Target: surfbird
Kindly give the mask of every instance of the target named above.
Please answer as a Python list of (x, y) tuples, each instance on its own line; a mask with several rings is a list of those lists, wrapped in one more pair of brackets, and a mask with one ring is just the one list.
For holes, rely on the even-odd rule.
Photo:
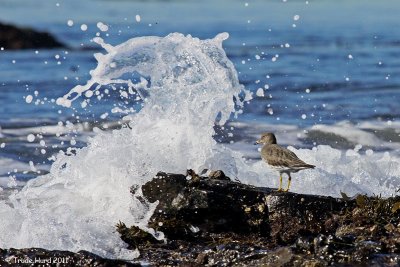
[[(272, 133), (263, 133), (260, 139), (256, 141), (256, 144), (262, 144), (264, 145), (261, 151), (261, 156), (264, 161), (273, 169), (277, 170), (280, 175), (280, 183), (278, 191), (288, 192), (291, 182), (291, 173), (297, 172), (301, 170), (313, 168), (316, 166), (308, 164), (303, 161), (299, 159), (295, 153), (289, 150), (278, 145), (275, 135)], [(288, 184), (285, 190), (282, 189), (282, 174), (288, 174)]]

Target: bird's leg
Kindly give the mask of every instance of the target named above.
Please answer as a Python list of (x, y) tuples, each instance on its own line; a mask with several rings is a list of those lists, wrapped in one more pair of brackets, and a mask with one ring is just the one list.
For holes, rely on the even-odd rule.
[(288, 192), (290, 187), (291, 181), (291, 176), (289, 172), (288, 176), (289, 178), (288, 179), (288, 183), (287, 187), (284, 191), (284, 192)]
[(280, 181), (279, 188), (276, 190), (279, 192), (283, 191), (282, 190), (282, 175), (280, 172)]

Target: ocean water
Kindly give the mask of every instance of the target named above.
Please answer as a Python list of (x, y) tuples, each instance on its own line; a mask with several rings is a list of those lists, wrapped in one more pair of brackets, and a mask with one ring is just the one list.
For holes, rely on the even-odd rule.
[[(3, 0), (0, 9), (0, 20), (49, 31), (68, 45), (68, 49), (12, 51), (0, 50), (0, 215), (4, 222), (0, 227), (0, 247), (43, 247), (52, 249), (87, 250), (109, 257), (134, 258), (138, 252), (128, 252), (112, 226), (119, 220), (147, 229), (146, 222), (156, 205), (144, 204), (129, 195), (129, 186), (142, 184), (152, 178), (159, 170), (182, 173), (187, 169), (220, 169), (246, 183), (262, 186), (278, 186), (277, 176), (260, 161), (258, 149), (253, 143), (263, 131), (276, 132), (279, 143), (296, 152), (301, 159), (317, 166), (316, 170), (299, 172), (294, 178), (292, 192), (338, 196), (342, 191), (351, 196), (357, 193), (395, 195), (400, 185), (400, 79), (398, 17), (400, 5), (397, 1), (380, 1), (365, 3), (357, 1), (223, 1), (213, 2), (149, 1), (16, 1)], [(163, 238), (162, 233), (152, 233), (158, 238)]]

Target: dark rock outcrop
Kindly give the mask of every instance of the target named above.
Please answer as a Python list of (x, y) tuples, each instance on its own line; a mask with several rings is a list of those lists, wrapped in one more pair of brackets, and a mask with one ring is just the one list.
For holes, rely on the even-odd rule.
[[(159, 173), (157, 177), (140, 188), (143, 195), (137, 194), (137, 187), (131, 189), (132, 193), (141, 200), (158, 201), (158, 205), (149, 222), (150, 227), (165, 234), (166, 240), (157, 240), (150, 234), (135, 226), (126, 226), (123, 222), (119, 222), (116, 227), (122, 238), (132, 250), (138, 248), (140, 252), (139, 262), (145, 262), (152, 266), (310, 266), (400, 266), (400, 196), (384, 199), (377, 196), (371, 197), (360, 195), (351, 198), (345, 195), (341, 198), (278, 192), (268, 188), (260, 188), (232, 181), (220, 171), (210, 173), (209, 177), (202, 177), (189, 170), (186, 175)], [(66, 251), (52, 251), (36, 248), (25, 249), (0, 249), (0, 266), (141, 266), (137, 263), (106, 259), (85, 251), (75, 253)]]
[(0, 266), (4, 267), (9, 266), (57, 266), (70, 267), (80, 266), (85, 267), (89, 266), (108, 267), (119, 267), (142, 266), (137, 263), (136, 264), (118, 260), (106, 259), (86, 251), (80, 251), (76, 253), (65, 251), (52, 250), (52, 251), (38, 248), (16, 249), (11, 248), (9, 249), (0, 249)]
[(384, 199), (377, 197), (358, 196), (353, 198), (346, 197), (338, 198), (278, 192), (268, 188), (260, 188), (231, 181), (221, 172), (203, 178), (189, 171), (191, 178), (181, 175), (161, 173), (142, 187), (143, 197), (152, 202), (159, 201), (157, 208), (149, 222), (150, 227), (165, 234), (166, 240), (160, 241), (136, 227), (128, 227), (121, 222), (117, 227), (122, 239), (129, 244), (131, 248), (139, 248), (143, 260), (159, 265), (214, 266), (366, 266), (374, 265), (379, 266), (397, 266), (400, 262), (400, 205), (399, 198)]
[(163, 197), (158, 206), (157, 211), (153, 216), (150, 222), (150, 226), (155, 229), (164, 232), (168, 238), (177, 239), (183, 239), (197, 237), (199, 232), (219, 233), (224, 232), (231, 232), (241, 234), (256, 234), (260, 236), (268, 236), (269, 232), (269, 228), (268, 213), (265, 212), (266, 209), (265, 192), (260, 191), (243, 184), (237, 183), (233, 183), (228, 179), (210, 179), (195, 181), (188, 181), (184, 175), (173, 175), (159, 174), (157, 179), (153, 180), (142, 187), (143, 194), (150, 202), (154, 202)]
[(0, 46), (7, 50), (10, 49), (14, 50), (17, 49), (28, 49), (51, 48), (55, 48), (66, 47), (61, 43), (53, 36), (46, 32), (40, 32), (32, 29), (26, 28), (19, 28), (11, 25), (0, 23)]

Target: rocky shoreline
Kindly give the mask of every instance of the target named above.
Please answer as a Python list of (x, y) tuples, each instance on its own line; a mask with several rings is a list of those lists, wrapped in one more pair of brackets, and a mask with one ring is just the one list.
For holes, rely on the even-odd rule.
[[(158, 205), (149, 222), (150, 227), (165, 234), (166, 239), (159, 241), (151, 235), (135, 226), (126, 226), (123, 222), (119, 222), (116, 227), (122, 238), (132, 249), (140, 249), (140, 258), (134, 263), (105, 259), (85, 251), (75, 253), (64, 251), (49, 251), (41, 249), (10, 249), (0, 250), (0, 266), (8, 266), (17, 259), (26, 259), (67, 257), (72, 264), (62, 262), (57, 266), (140, 266), (139, 262), (145, 262), (152, 266), (350, 266), (400, 266), (400, 197), (385, 199), (360, 195), (351, 198), (345, 195), (341, 198), (278, 192), (270, 188), (261, 188), (239, 183), (228, 178), (221, 171), (211, 172), (208, 177), (201, 177), (189, 170), (188, 175), (160, 173), (141, 188), (144, 198), (151, 202), (158, 201)], [(132, 186), (131, 193), (135, 194), (138, 188)]]
[(343, 198), (336, 198), (320, 196), (278, 192), (268, 188), (260, 188), (231, 181), (221, 171), (211, 173), (210, 177), (201, 177), (192, 174), (192, 179), (187, 179), (186, 175), (159, 173), (157, 177), (142, 187), (144, 197), (152, 202), (159, 201), (156, 211), (150, 219), (149, 226), (165, 234), (167, 242), (160, 242), (136, 227), (126, 227), (122, 222), (117, 226), (123, 240), (133, 248), (138, 248), (141, 253), (140, 259), (157, 265), (168, 266), (354, 266), (398, 266), (400, 262), (400, 197), (385, 199), (378, 197), (357, 196), (352, 199), (343, 194)]
[(22, 28), (0, 22), (0, 48), (7, 50), (29, 49), (52, 48), (63, 48), (66, 46), (49, 33), (45, 32), (42, 32), (28, 28)]
[(138, 263), (131, 263), (119, 260), (106, 259), (92, 253), (85, 251), (80, 251), (76, 253), (67, 251), (52, 250), (48, 250), (37, 248), (16, 249), (10, 248), (12, 249), (0, 249), (0, 266), (4, 267), (25, 266), (35, 266), (39, 267), (46, 266), (61, 266), (65, 267), (84, 266), (113, 267), (119, 267), (142, 266)]

